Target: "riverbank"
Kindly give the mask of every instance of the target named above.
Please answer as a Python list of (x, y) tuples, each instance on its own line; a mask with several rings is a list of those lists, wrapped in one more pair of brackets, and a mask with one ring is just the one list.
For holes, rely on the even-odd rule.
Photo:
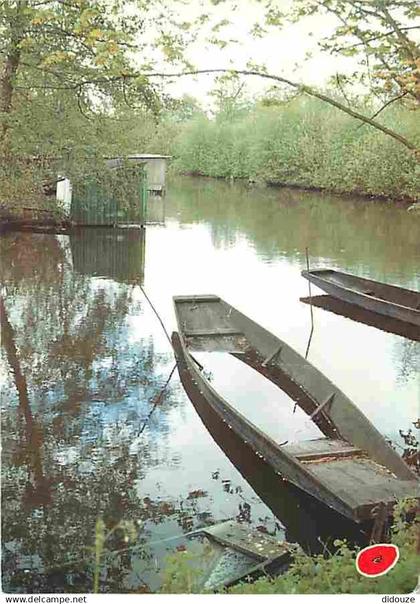
[[(292, 187), (315, 191), (323, 191), (413, 203), (420, 198), (418, 183), (418, 165), (415, 154), (382, 133), (314, 100), (298, 98), (290, 102), (271, 106), (255, 105), (251, 108), (217, 114), (213, 119), (201, 114), (183, 124), (173, 142), (174, 170), (180, 173), (231, 179), (240, 179), (270, 185)], [(414, 112), (401, 107), (392, 107), (382, 113), (382, 123), (403, 133), (418, 132)]]
[[(316, 555), (308, 555), (301, 550), (297, 550), (288, 569), (274, 577), (267, 575), (254, 580), (242, 581), (228, 588), (224, 593), (240, 595), (279, 594), (364, 594), (418, 593), (418, 572), (419, 554), (417, 550), (418, 536), (418, 518), (413, 518), (416, 502), (412, 500), (399, 502), (395, 505), (393, 521), (389, 528), (391, 537), (388, 542), (400, 548), (401, 555), (395, 567), (391, 566), (389, 572), (366, 577), (357, 571), (356, 557), (362, 551), (360, 547), (355, 548), (345, 540), (335, 541), (331, 548), (334, 553), (327, 549), (324, 553)], [(185, 552), (170, 555), (164, 571), (164, 583), (160, 593), (200, 593), (200, 589), (195, 589), (194, 575), (183, 560)]]
[(10, 231), (16, 230), (56, 234), (67, 233), (72, 225), (70, 221), (62, 216), (62, 214), (52, 206), (48, 209), (37, 207), (24, 205), (20, 206), (0, 204), (0, 234)]
[(420, 202), (416, 202), (416, 198), (405, 196), (374, 195), (363, 191), (340, 191), (330, 188), (313, 186), (295, 183), (275, 181), (258, 181), (245, 178), (239, 178), (219, 176), (210, 176), (205, 174), (194, 172), (178, 172), (174, 170), (174, 175), (184, 177), (205, 179), (245, 185), (251, 190), (254, 188), (257, 190), (261, 188), (265, 188), (274, 190), (279, 189), (299, 191), (306, 193), (333, 194), (345, 198), (350, 198), (354, 199), (359, 197), (361, 202), (371, 201), (386, 202), (391, 202), (398, 206), (408, 209), (413, 208), (417, 213), (420, 209)]

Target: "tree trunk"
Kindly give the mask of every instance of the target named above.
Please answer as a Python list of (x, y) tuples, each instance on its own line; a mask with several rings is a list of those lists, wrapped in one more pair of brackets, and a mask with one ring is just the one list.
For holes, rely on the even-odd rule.
[(0, 117), (1, 121), (0, 128), (0, 145), (5, 145), (7, 134), (9, 127), (8, 118), (12, 110), (13, 104), (13, 98), (15, 82), (20, 63), (21, 55), (20, 43), (22, 42), (24, 35), (24, 22), (23, 11), (27, 5), (27, 0), (22, 0), (17, 3), (16, 14), (9, 17), (9, 48), (7, 52), (2, 73), (0, 79)]
[(14, 86), (14, 82), (19, 65), (20, 57), (20, 50), (15, 48), (10, 53), (6, 59), (1, 79), (0, 94), (0, 110), (4, 113), (10, 113), (12, 106), (12, 102)]
[(5, 143), (8, 129), (9, 130), (8, 117), (12, 110), (12, 106), (14, 87), (14, 83), (18, 69), (20, 60), (20, 51), (18, 48), (14, 48), (7, 57), (5, 62), (3, 71), (0, 82), (0, 113), (2, 114), (2, 118), (0, 134), (0, 145)]
[(33, 503), (47, 504), (50, 500), (50, 487), (48, 479), (44, 476), (42, 457), (42, 453), (43, 437), (41, 428), (38, 425), (33, 416), (30, 404), (26, 379), (22, 371), (15, 340), (13, 328), (9, 321), (5, 304), (2, 297), (0, 295), (0, 323), (2, 335), (2, 344), (5, 349), (8, 362), (13, 374), (15, 384), (18, 395), (19, 405), (19, 409), (25, 420), (26, 443), (25, 444), (27, 461), (30, 472), (31, 483), (30, 494)]

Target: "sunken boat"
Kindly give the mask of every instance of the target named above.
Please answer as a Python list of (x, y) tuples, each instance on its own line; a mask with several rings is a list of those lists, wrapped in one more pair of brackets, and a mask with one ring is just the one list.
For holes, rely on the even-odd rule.
[(343, 301), (389, 317), (395, 318), (410, 324), (420, 327), (420, 292), (410, 290), (337, 271), (328, 269), (309, 270), (302, 271), (302, 276), (330, 295)]
[[(211, 526), (205, 526), (189, 534), (188, 550), (205, 564), (205, 571), (199, 574), (198, 585), (199, 591), (206, 591), (219, 590), (236, 584), (241, 581), (255, 579), (261, 576), (275, 576), (285, 571), (289, 566), (295, 552), (300, 550), (297, 545), (279, 541), (274, 537), (251, 528), (244, 523), (240, 523), (234, 520), (226, 520)], [(201, 545), (209, 546), (207, 553), (197, 548), (197, 540), (201, 540)]]
[[(279, 480), (285, 480), (354, 522), (360, 523), (371, 519), (380, 505), (391, 513), (396, 501), (403, 498), (420, 498), (420, 481), (398, 454), (351, 400), (317, 369), (287, 344), (215, 295), (177, 296), (174, 300), (179, 332), (173, 332), (172, 339), (181, 381), (191, 401), (197, 410), (206, 405), (258, 456), (264, 459), (279, 476)], [(257, 371), (289, 395), (320, 429), (323, 438), (289, 443), (278, 443), (251, 422), (223, 398), (210, 384), (200, 363), (194, 358), (193, 352), (214, 352), (229, 353)]]

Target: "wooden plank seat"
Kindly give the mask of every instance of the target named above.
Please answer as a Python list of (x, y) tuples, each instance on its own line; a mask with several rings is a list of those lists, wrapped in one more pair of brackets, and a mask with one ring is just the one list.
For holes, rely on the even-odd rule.
[(222, 327), (217, 329), (212, 328), (210, 329), (186, 329), (184, 333), (185, 337), (206, 337), (211, 336), (218, 337), (216, 336), (238, 335), (242, 335), (242, 332), (236, 329)]
[(304, 462), (315, 461), (327, 458), (331, 458), (354, 457), (363, 453), (361, 449), (355, 447), (343, 440), (337, 439), (320, 438), (311, 440), (294, 443), (281, 448), (300, 461)]

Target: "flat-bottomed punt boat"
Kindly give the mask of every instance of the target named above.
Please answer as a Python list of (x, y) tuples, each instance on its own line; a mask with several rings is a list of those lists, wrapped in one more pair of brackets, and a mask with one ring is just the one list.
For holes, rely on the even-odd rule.
[[(380, 504), (391, 510), (396, 500), (408, 497), (420, 498), (420, 481), (398, 454), (358, 408), (327, 378), (311, 364), (284, 342), (216, 296), (203, 295), (199, 296), (179, 296), (174, 298), (179, 333), (175, 332), (172, 337), (181, 381), (193, 405), (197, 408), (207, 405), (259, 456), (263, 458), (281, 477), (355, 522), (362, 522), (371, 518), (373, 509)], [(212, 387), (192, 352), (208, 352), (217, 351), (231, 354), (256, 370), (284, 391), (296, 402), (318, 427), (324, 436), (313, 440), (287, 443), (278, 443), (252, 423), (231, 405)]]
[(332, 296), (346, 302), (360, 306), (371, 311), (415, 325), (420, 327), (420, 293), (395, 286), (382, 283), (329, 269), (316, 269), (318, 270), (302, 271), (302, 276), (321, 289)]

